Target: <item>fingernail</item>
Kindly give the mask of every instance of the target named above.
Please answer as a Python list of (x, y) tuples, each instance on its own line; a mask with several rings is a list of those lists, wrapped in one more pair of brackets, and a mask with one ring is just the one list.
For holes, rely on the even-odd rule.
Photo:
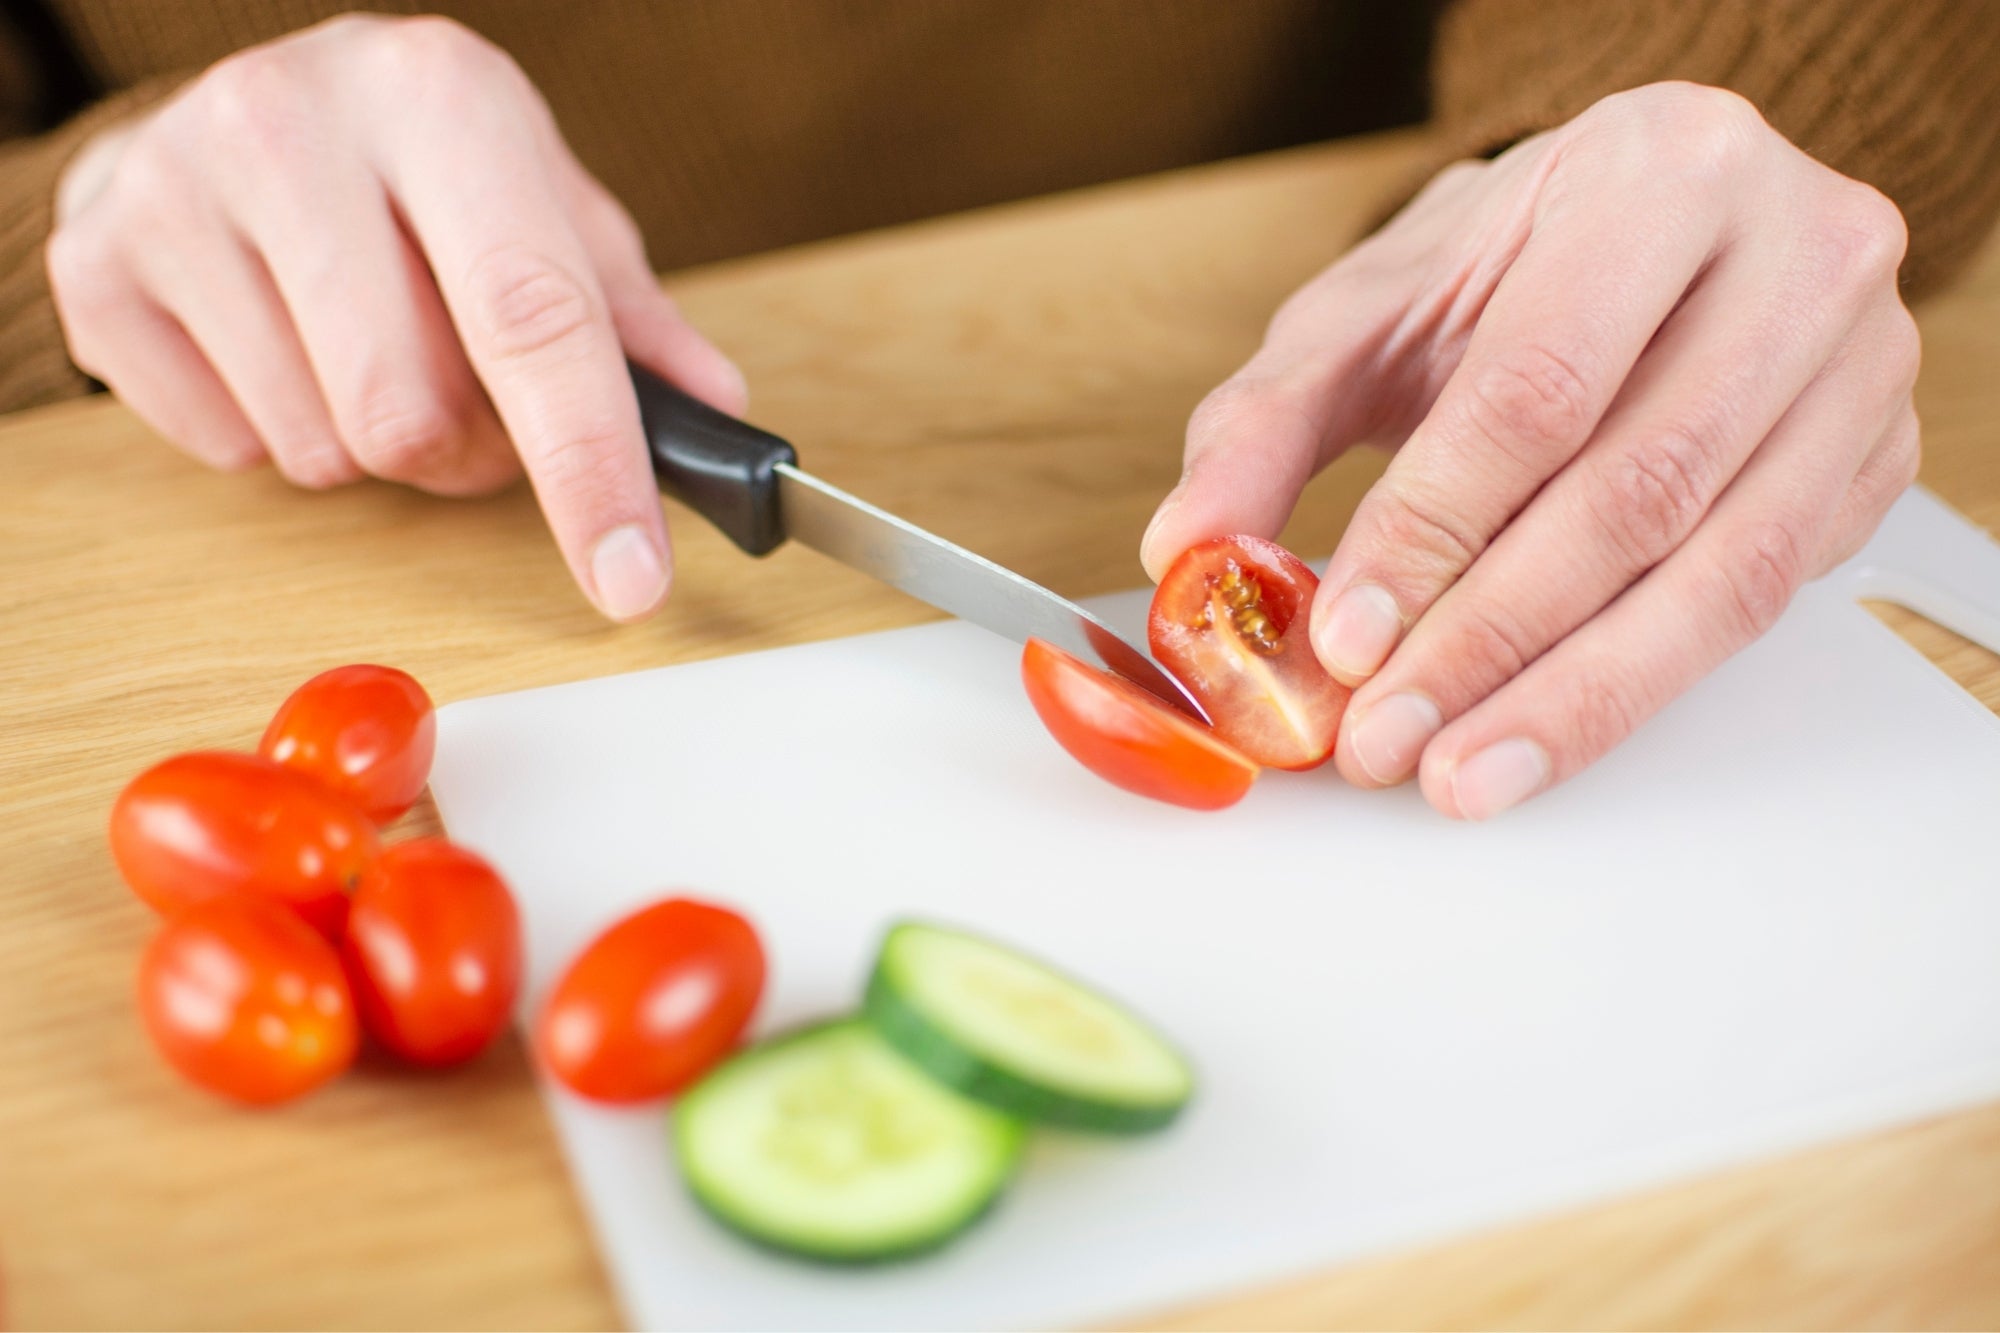
[(1541, 747), (1527, 739), (1513, 738), (1493, 744), (1460, 763), (1453, 778), (1453, 792), (1460, 811), (1467, 819), (1482, 820), (1502, 812), (1535, 794), (1547, 783), (1551, 771), (1548, 759)]
[(597, 604), (606, 615), (617, 620), (631, 620), (643, 615), (659, 602), (667, 590), (668, 575), (662, 555), (646, 532), (635, 524), (614, 529), (600, 540), (592, 556), (591, 569)]
[(1388, 785), (1402, 781), (1415, 767), (1424, 746), (1443, 724), (1438, 706), (1421, 695), (1408, 692), (1392, 694), (1371, 706), (1356, 722), (1350, 738), (1355, 760), (1375, 782)]
[(1358, 683), (1380, 668), (1400, 636), (1403, 624), (1395, 601), (1387, 591), (1373, 584), (1359, 584), (1342, 592), (1315, 630), (1315, 648), (1323, 664), (1346, 683)]

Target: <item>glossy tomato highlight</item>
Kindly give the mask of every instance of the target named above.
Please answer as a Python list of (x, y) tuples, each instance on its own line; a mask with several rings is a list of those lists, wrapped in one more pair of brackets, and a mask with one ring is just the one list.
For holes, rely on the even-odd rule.
[(1215, 736), (1208, 728), (1124, 679), (1088, 664), (1042, 639), (1030, 639), (1022, 655), (1022, 678), (1031, 702), (1048, 731), (1074, 758), (1106, 781), (1139, 795), (1195, 809), (1212, 810), (1231, 805), (1243, 798), (1257, 777), (1258, 766)]
[(535, 1024), (534, 1043), (541, 1062), (565, 1086), (583, 1096), (607, 1103), (629, 1103), (667, 1096), (692, 1084), (735, 1045), (760, 999), (766, 971), (764, 951), (752, 926), (735, 911), (678, 897), (653, 904), (613, 924), (585, 948), (554, 987)]
[(1319, 580), (1303, 562), (1275, 543), (1247, 535), (1215, 538), (1190, 548), (1174, 561), (1155, 593), (1149, 614), (1148, 639), (1154, 656), (1194, 694), (1212, 721), (1216, 734), (1257, 764), (1286, 769), (1308, 769), (1323, 763), (1332, 753), (1350, 691), (1325, 671), (1308, 641), (1308, 613)]
[(427, 783), (435, 748), (435, 717), (431, 699), (414, 678), (394, 668), (354, 664), (324, 672), (299, 687), (278, 709), (259, 744), (260, 755), (313, 777), (355, 803), (378, 823), (388, 823), (408, 811)]
[(333, 947), (294, 914), (267, 900), (244, 896), (214, 899), (189, 908), (164, 925), (141, 959), (138, 990), (141, 1018), (155, 1045), (177, 1071), (209, 1091), (248, 1104), (271, 1104), (296, 1098), (330, 1080), (353, 1062), (359, 1030), (348, 986)]
[(411, 1063), (438, 1068), (461, 1063), (481, 1053), (506, 1026), (519, 986), (522, 963), (521, 926), (514, 899), (496, 871), (478, 855), (438, 837), (400, 843), (385, 850), (353, 896), (342, 953), (365, 1030), (388, 1051)]
[(247, 895), (268, 898), (289, 907), (323, 933), (337, 938), (346, 918), (347, 895), (375, 859), (380, 845), (373, 825), (357, 807), (309, 777), (257, 756), (201, 751), (172, 758), (140, 774), (120, 793), (110, 820), (110, 843), (119, 871), (136, 894), (166, 916), (216, 896)]

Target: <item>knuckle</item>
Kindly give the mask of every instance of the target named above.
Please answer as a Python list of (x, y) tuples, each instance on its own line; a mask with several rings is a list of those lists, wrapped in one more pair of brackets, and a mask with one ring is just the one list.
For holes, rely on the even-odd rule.
[(66, 312), (94, 313), (107, 305), (116, 286), (116, 263), (96, 241), (72, 227), (62, 227), (51, 233), (45, 245), (44, 260), (53, 294)]
[(1624, 131), (1644, 150), (1634, 164), (1655, 178), (1665, 175), (1678, 180), (1720, 178), (1741, 169), (1749, 159), (1767, 126), (1754, 104), (1731, 90), (1686, 81), (1672, 80), (1650, 84), (1613, 95), (1600, 104), (1607, 118)]
[(1818, 216), (1817, 238), (1828, 252), (1835, 273), (1867, 288), (1893, 278), (1901, 264), (1908, 246), (1908, 226), (1899, 208), (1882, 192), (1856, 181), (1843, 180)]
[(377, 32), (383, 58), (402, 77), (424, 80), (423, 86), (452, 88), (470, 84), (482, 85), (494, 77), (504, 76), (514, 68), (511, 60), (495, 45), (455, 19), (435, 14), (404, 18), (382, 25)]
[(342, 432), (350, 452), (365, 472), (393, 481), (416, 481), (432, 471), (451, 454), (458, 427), (451, 414), (435, 401), (421, 396), (380, 394), (365, 401), (351, 414), (352, 425)]
[(1637, 570), (1649, 569), (1672, 552), (1695, 527), (1711, 501), (1716, 463), (1713, 453), (1697, 433), (1677, 426), (1641, 436), (1619, 451), (1605, 470), (1603, 499), (1592, 509), (1612, 540)]
[(625, 425), (609, 417), (581, 421), (555, 437), (529, 446), (530, 467), (538, 486), (570, 497), (615, 497), (626, 483), (630, 446)]
[(1474, 695), (1490, 691), (1521, 673), (1538, 657), (1542, 646), (1517, 617), (1495, 604), (1465, 606), (1455, 634), (1457, 644), (1448, 655), (1463, 683)]
[(52, 302), (72, 361), (83, 371), (103, 380), (110, 354), (105, 342), (106, 319), (126, 300), (126, 290), (117, 259), (95, 240), (66, 227), (52, 234), (46, 245), (44, 261), (48, 272)]
[(1229, 435), (1243, 421), (1254, 414), (1260, 396), (1257, 383), (1239, 374), (1218, 385), (1199, 402), (1189, 418), (1187, 437), (1190, 446)]
[(1422, 566), (1428, 574), (1452, 575), (1470, 566), (1487, 544), (1476, 532), (1455, 516), (1450, 508), (1413, 489), (1406, 488), (1386, 494), (1380, 512), (1374, 516), (1374, 526), (1383, 550), (1393, 553), (1397, 560)]
[(487, 335), (493, 355), (504, 361), (524, 359), (586, 343), (600, 316), (595, 303), (577, 278), (545, 255), (517, 247), (509, 247), (491, 253), (476, 262), (468, 276), (467, 289), (475, 322)]
[(308, 490), (328, 490), (351, 481), (354, 474), (338, 450), (316, 436), (308, 434), (286, 434), (266, 441), (266, 447), (282, 475), (293, 484)]
[(1767, 520), (1750, 529), (1731, 546), (1721, 573), (1722, 589), (1738, 635), (1743, 641), (1760, 635), (1776, 621), (1803, 580), (1806, 566), (1803, 544), (1791, 527), (1781, 521)]
[(1888, 352), (1895, 380), (1898, 385), (1906, 388), (1915, 385), (1921, 368), (1922, 358), (1922, 339), (1920, 329), (1908, 311), (1899, 307), (1889, 338)]
[(1570, 697), (1571, 701), (1566, 707), (1568, 735), (1565, 739), (1572, 755), (1583, 761), (1605, 754), (1628, 738), (1643, 719), (1636, 685), (1621, 669), (1610, 663), (1600, 663), (1599, 669), (1586, 678)]
[(1571, 359), (1542, 345), (1529, 344), (1477, 366), (1467, 383), (1461, 411), (1480, 440), (1523, 469), (1542, 472), (1551, 445), (1573, 450), (1587, 435), (1596, 417), (1589, 385)]
[(1273, 451), (1282, 451), (1286, 442), (1303, 436), (1316, 451), (1324, 438), (1321, 427), (1276, 379), (1249, 372), (1240, 372), (1207, 394), (1191, 415), (1186, 436), (1189, 459), (1213, 447), (1243, 446), (1263, 457), (1274, 457)]
[(164, 113), (158, 135), (142, 134), (117, 161), (104, 197), (124, 224), (141, 223), (184, 224), (187, 211), (183, 202), (189, 193), (190, 173), (183, 159), (188, 155), (178, 136), (181, 126), (167, 123)]
[(211, 68), (201, 79), (199, 92), (208, 128), (223, 142), (236, 149), (281, 149), (293, 141), (301, 125), (304, 88), (290, 58), (281, 47), (258, 47), (224, 59)]

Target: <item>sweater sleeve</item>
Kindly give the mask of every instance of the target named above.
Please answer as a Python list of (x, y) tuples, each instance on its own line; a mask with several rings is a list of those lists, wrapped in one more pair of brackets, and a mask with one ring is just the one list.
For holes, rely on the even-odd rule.
[(1775, 128), (1826, 165), (1882, 190), (1902, 208), (1911, 234), (1901, 279), (1911, 295), (1932, 289), (1958, 269), (1991, 231), (2000, 206), (2000, 3), (1989, 0), (1692, 0), (1639, 4), (1624, 0), (1459, 0), (1443, 15), (1432, 62), (1434, 116), (1453, 157), (1490, 155), (1522, 137), (1568, 120), (1605, 94), (1673, 78), (1729, 88), (1751, 100)]
[(93, 383), (69, 361), (50, 291), (43, 258), (44, 244), (53, 227), (54, 195), (59, 177), (73, 155), (101, 129), (164, 99), (188, 76), (179, 74), (145, 81), (93, 105), (50, 133), (0, 140), (0, 413), (85, 394)]

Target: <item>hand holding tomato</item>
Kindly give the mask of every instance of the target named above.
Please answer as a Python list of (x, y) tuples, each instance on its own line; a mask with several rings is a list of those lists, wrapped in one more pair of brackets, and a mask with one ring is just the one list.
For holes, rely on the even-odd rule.
[(1618, 94), (1492, 160), (1450, 167), (1392, 222), (1296, 293), (1273, 318), (1261, 350), (1199, 407), (1189, 425), (1185, 477), (1156, 515), (1142, 552), (1156, 577), (1187, 547), (1221, 533), (1277, 534), (1309, 476), (1353, 445), (1372, 439), (1401, 446), (1341, 540), (1311, 611), (1312, 643), (1326, 668), (1356, 689), (1335, 754), (1342, 774), (1369, 787), (1418, 778), (1432, 805), (1455, 817), (1486, 818), (1580, 771), (1689, 685), (1770, 626), (1800, 584), (1855, 552), (1916, 473), (1919, 428), (1910, 402), (1920, 342), (1896, 287), (1905, 226), (1891, 201), (1799, 152), (1733, 93), (1663, 83)]

